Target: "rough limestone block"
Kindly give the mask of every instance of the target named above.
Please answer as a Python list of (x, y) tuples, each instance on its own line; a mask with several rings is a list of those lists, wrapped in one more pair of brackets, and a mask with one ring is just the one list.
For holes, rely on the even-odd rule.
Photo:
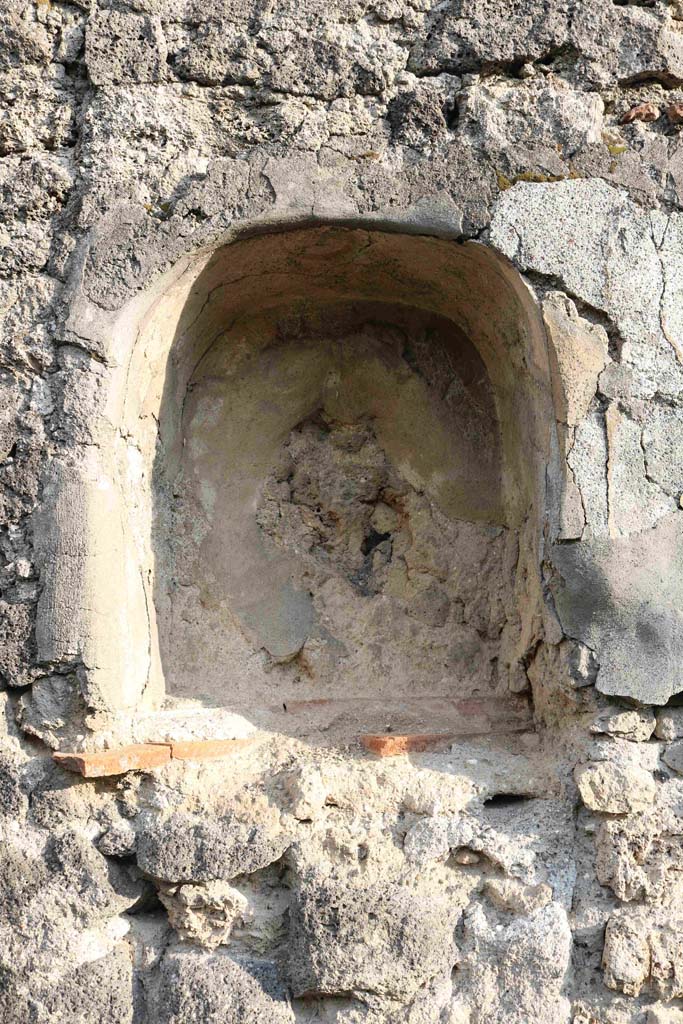
[(683, 1024), (683, 1010), (673, 1008), (659, 1004), (649, 1008), (647, 1012), (646, 1024)]
[(581, 797), (585, 805), (595, 811), (613, 814), (623, 814), (644, 810), (654, 802), (656, 785), (651, 773), (637, 766), (626, 766), (604, 761), (578, 767), (574, 773)]
[(32, 650), (34, 646), (31, 634), (31, 608), (25, 604), (10, 604), (0, 599), (0, 679), (8, 686), (24, 686), (31, 682), (35, 673), (31, 671)]
[(206, 819), (177, 814), (162, 824), (143, 829), (138, 835), (137, 848), (138, 865), (146, 873), (157, 878), (175, 882), (208, 881), (216, 879), (231, 879), (238, 875), (254, 872), (278, 860), (292, 841), (286, 833), (271, 831), (256, 824), (249, 825), (231, 818), (219, 819)]
[(562, 293), (551, 293), (543, 303), (544, 322), (551, 341), (550, 354), (553, 394), (558, 420), (569, 426), (576, 426), (587, 413), (598, 388), (598, 378), (608, 361), (608, 337), (606, 331), (599, 325), (591, 323), (580, 316), (574, 303)]
[(679, 499), (683, 490), (683, 420), (680, 413), (680, 408), (656, 405), (647, 407), (643, 415), (642, 445), (649, 479), (661, 487), (664, 492)]
[(670, 745), (662, 754), (662, 759), (666, 765), (679, 774), (683, 774), (683, 740), (677, 740)]
[(423, 865), (434, 860), (446, 860), (450, 853), (452, 843), (458, 846), (464, 846), (474, 836), (474, 829), (465, 836), (464, 840), (459, 836), (456, 840), (452, 839), (452, 819), (444, 816), (431, 816), (420, 820), (408, 830), (404, 838), (403, 850), (408, 861), (419, 865)]
[(577, 544), (554, 545), (551, 554), (552, 562), (562, 576), (550, 584), (562, 627), (568, 635), (578, 638), (594, 651), (600, 666), (596, 682), (597, 689), (606, 694), (630, 698), (644, 704), (663, 704), (683, 687), (683, 582), (679, 569), (683, 556), (683, 525), (679, 514), (672, 514), (659, 521), (652, 529), (626, 537), (595, 537)]
[(161, 969), (161, 983), (152, 1008), (154, 1021), (158, 1024), (189, 1024), (194, 1021), (203, 1024), (293, 1024), (295, 1018), (275, 965), (269, 961), (252, 959), (234, 959), (223, 953), (206, 954), (192, 950), (180, 951), (172, 950), (165, 956)]
[(683, 707), (672, 707), (658, 710), (656, 717), (656, 723), (655, 734), (657, 738), (668, 742), (678, 739), (683, 738)]
[(135, 852), (137, 836), (134, 829), (128, 825), (108, 829), (96, 842), (97, 849), (107, 857), (127, 857)]
[(328, 788), (319, 769), (309, 766), (304, 766), (290, 774), (285, 783), (286, 792), (290, 802), (290, 809), (293, 816), (299, 820), (312, 820), (320, 816), (325, 805), (328, 794)]
[(123, 1024), (133, 1024), (133, 1002), (131, 995), (134, 986), (132, 962), (127, 944), (121, 943), (107, 955), (84, 963), (74, 968), (32, 978), (30, 987), (26, 987), (24, 979), (9, 979), (3, 976), (3, 984), (0, 990), (0, 1019), (6, 1024), (49, 1024), (60, 1020), (72, 1024)]
[[(605, 105), (597, 93), (579, 92), (557, 76), (531, 76), (521, 90), (515, 81), (485, 76), (465, 91), (460, 110), (461, 123), (478, 138), (486, 149), (497, 156), (503, 151), (506, 158), (501, 169), (507, 175), (514, 176), (518, 166), (522, 172), (528, 168), (530, 157), (544, 150), (543, 158), (550, 163), (551, 158), (547, 151), (553, 147), (558, 157), (560, 146), (563, 157), (600, 140)], [(549, 165), (560, 171), (563, 163), (557, 157), (557, 162)], [(527, 157), (526, 168), (522, 160)]]
[(225, 881), (214, 881), (197, 885), (163, 886), (159, 888), (159, 897), (167, 911), (170, 924), (181, 939), (211, 949), (228, 944), (233, 930), (237, 925), (243, 925), (254, 916), (245, 895)]
[(597, 734), (605, 734), (619, 737), (636, 742), (643, 742), (650, 739), (655, 729), (655, 716), (651, 709), (630, 709), (608, 708), (601, 712), (590, 726), (590, 732)]
[(676, 510), (677, 506), (672, 496), (664, 493), (660, 487), (650, 479), (642, 439), (643, 430), (641, 424), (620, 411), (616, 404), (610, 404), (605, 414), (608, 449), (607, 477), (609, 510), (608, 521), (610, 535), (615, 537), (632, 535), (652, 528), (660, 519)]
[(411, 55), (410, 70), (416, 73), (435, 73), (439, 70), (476, 71), (482, 61), (502, 62), (513, 61), (522, 54), (529, 60), (537, 59), (544, 51), (563, 45), (568, 39), (568, 5), (565, 0), (557, 4), (548, 0), (531, 0), (518, 7), (491, 7), (482, 0), (465, 0), (444, 10), (440, 9), (423, 41), (415, 46)]
[[(568, 180), (549, 184), (519, 184), (503, 194), (492, 223), (492, 241), (522, 268), (558, 277), (568, 291), (612, 316), (626, 340), (638, 341), (646, 332), (661, 338), (660, 299), (662, 287), (662, 269), (648, 214), (636, 208), (622, 191), (602, 181)], [(626, 224), (624, 243), (617, 249), (610, 241), (611, 232), (616, 223)]]
[(86, 35), (86, 59), (91, 79), (97, 86), (136, 82), (157, 82), (165, 80), (167, 48), (160, 21), (156, 18), (134, 13), (112, 10), (102, 11), (90, 20)]
[[(575, 520), (579, 521), (579, 528), (574, 531), (575, 538), (580, 538), (585, 530), (593, 535), (604, 535), (607, 531), (608, 509), (606, 476), (605, 471), (607, 455), (606, 438), (603, 418), (599, 412), (593, 411), (571, 431), (571, 443), (566, 458), (567, 465), (571, 474), (567, 484), (563, 510), (568, 498), (572, 499), (566, 511), (579, 514), (573, 515), (569, 525), (577, 526)], [(571, 486), (572, 482), (578, 493), (579, 508), (575, 509), (577, 495)]]
[(26, 789), (26, 784), (22, 784), (22, 774), (20, 765), (10, 753), (0, 753), (0, 817), (10, 817), (15, 820), (19, 820), (25, 816), (29, 805)]
[(487, 894), (499, 909), (516, 913), (531, 914), (552, 902), (553, 893), (551, 887), (545, 883), (534, 885), (525, 885), (514, 878), (494, 879), (487, 880), (485, 887)]
[(457, 958), (453, 933), (460, 911), (437, 893), (429, 896), (395, 884), (377, 884), (366, 887), (313, 875), (301, 881), (294, 894), (290, 912), (291, 930), (289, 978), (295, 996), (364, 990), (375, 994), (403, 998), (411, 996), (428, 980), (454, 964)]
[[(458, 966), (458, 1001), (465, 1013), (455, 1021), (497, 1024), (570, 1024), (570, 1005), (564, 990), (571, 958), (572, 936), (565, 910), (558, 903), (550, 903), (529, 914), (516, 916), (504, 923), (490, 922), (481, 905), (475, 905), (466, 915), (464, 932), (466, 952)], [(485, 1008), (485, 1013), (480, 1015), (479, 1008)]]
[(649, 975), (650, 967), (650, 952), (647, 932), (644, 928), (642, 920), (625, 916), (615, 916), (609, 919), (606, 931), (603, 958), (605, 984), (610, 988), (622, 991), (626, 994), (634, 996), (639, 994)]
[(595, 868), (597, 878), (601, 885), (610, 887), (621, 901), (643, 901), (649, 904), (669, 905), (677, 901), (680, 876), (679, 868), (683, 851), (678, 803), (680, 780), (674, 777), (668, 782), (661, 783), (661, 797), (650, 810), (638, 814), (607, 820), (601, 826), (597, 836)]
[(607, 987), (635, 997), (648, 990), (663, 1000), (683, 998), (683, 944), (681, 940), (681, 918), (669, 908), (646, 910), (636, 907), (616, 911), (607, 922), (603, 955), (604, 979)]

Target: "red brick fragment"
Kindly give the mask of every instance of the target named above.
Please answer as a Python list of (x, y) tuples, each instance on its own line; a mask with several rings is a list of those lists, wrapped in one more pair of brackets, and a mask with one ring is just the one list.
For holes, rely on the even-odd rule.
[(657, 120), (661, 114), (659, 108), (650, 102), (645, 102), (632, 107), (623, 115), (620, 121), (621, 124), (629, 124), (637, 120), (647, 123)]
[(76, 772), (87, 778), (119, 775), (134, 770), (148, 770), (168, 763), (171, 759), (171, 748), (169, 744), (133, 744), (127, 746), (95, 752), (57, 752), (53, 754), (54, 761), (66, 769)]
[(429, 734), (411, 734), (407, 735), (391, 734), (367, 734), (360, 737), (360, 741), (365, 748), (381, 757), (395, 756), (408, 753), (425, 751), (451, 742), (454, 738), (454, 733), (431, 733)]
[(666, 114), (669, 121), (674, 124), (679, 124), (683, 123), (683, 103), (677, 102), (669, 105), (666, 109)]
[(230, 756), (254, 743), (256, 737), (237, 739), (222, 739), (179, 741), (171, 741), (171, 757), (176, 760), (205, 760), (216, 759)]

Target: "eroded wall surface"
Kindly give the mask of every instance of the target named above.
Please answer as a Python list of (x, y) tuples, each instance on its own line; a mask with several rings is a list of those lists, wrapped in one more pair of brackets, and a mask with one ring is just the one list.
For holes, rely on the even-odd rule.
[[(518, 559), (518, 531), (500, 521), (500, 426), (481, 360), (469, 395), (438, 338), (366, 324), (363, 329), (318, 337), (298, 337), (278, 343), (266, 334), (260, 352), (255, 344), (237, 353), (229, 344), (206, 355), (190, 381), (183, 411), (183, 459), (167, 489), (178, 496), (162, 519), (168, 543), (158, 545), (158, 621), (167, 689), (171, 692), (253, 710), (295, 700), (372, 698), (387, 709), (402, 699), (419, 706), (420, 698), (448, 697), (456, 661), (460, 665), (458, 697), (496, 693), (499, 640), (507, 621), (520, 618), (514, 592), (514, 572)], [(424, 375), (429, 352), (444, 381)], [(424, 346), (421, 363), (411, 346)], [(456, 346), (452, 360), (466, 361)]]
[[(5, 0), (0, 17), (0, 677), (4, 686), (0, 757), (0, 1015), (7, 1024), (222, 1024), (319, 1021), (334, 1024), (678, 1024), (683, 1021), (682, 866), (683, 790), (681, 503), (683, 492), (683, 9), (679, 2), (598, 0), (267, 2), (176, 0)], [(149, 346), (130, 356), (151, 307), (158, 337), (181, 338), (178, 309), (194, 310), (188, 273), (246, 234), (330, 224), (439, 238), (457, 248), (478, 241), (523, 277), (547, 334), (549, 450), (507, 451), (505, 464), (543, 484), (532, 516), (500, 517), (496, 457), (479, 466), (490, 515), (446, 518), (401, 470), (376, 425), (329, 397), (278, 432), (272, 451), (256, 446), (265, 481), (253, 503), (253, 528), (313, 581), (312, 601), (354, 664), (346, 678), (326, 633), (273, 652), (220, 610), (220, 594), (196, 586), (202, 533), (190, 504), (219, 491), (231, 461), (201, 469), (199, 489), (171, 494), (177, 474), (157, 479), (151, 453), (177, 445), (174, 465), (190, 477), (204, 456), (191, 439), (208, 416), (218, 440), (226, 434), (209, 391), (225, 400), (227, 369), (217, 353), (213, 376), (182, 381), (183, 431), (154, 421), (162, 400), (148, 381), (173, 382), (173, 369), (157, 375)], [(309, 734), (236, 716), (218, 697), (229, 668), (255, 706), (301, 677), (306, 699), (320, 679), (337, 694), (425, 692), (440, 672), (457, 684), (459, 735), (433, 751), (380, 759), (354, 740), (356, 724)], [(213, 738), (250, 739), (222, 760), (172, 760), (164, 766), (86, 780), (55, 763), (51, 752)], [(345, 337), (358, 351), (355, 372), (385, 329), (374, 319)], [(476, 562), (466, 595), (443, 568)], [(322, 351), (316, 335), (290, 331), (288, 344)], [(444, 733), (444, 705), (429, 707), (430, 732)], [(334, 485), (363, 476), (368, 489), (340, 494)], [(369, 620), (378, 595), (395, 618)], [(515, 655), (499, 673), (501, 635)], [(268, 304), (268, 284), (260, 282), (252, 304)], [(484, 423), (495, 437), (494, 411), (486, 400)]]

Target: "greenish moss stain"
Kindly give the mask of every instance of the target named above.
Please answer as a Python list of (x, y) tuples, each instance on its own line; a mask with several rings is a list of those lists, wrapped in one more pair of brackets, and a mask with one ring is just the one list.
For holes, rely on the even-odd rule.
[(567, 174), (552, 175), (530, 170), (522, 172), (510, 178), (499, 172), (497, 174), (497, 181), (500, 191), (504, 191), (510, 188), (518, 182), (537, 183), (553, 183), (569, 179), (575, 180), (581, 178), (581, 174), (572, 168)]

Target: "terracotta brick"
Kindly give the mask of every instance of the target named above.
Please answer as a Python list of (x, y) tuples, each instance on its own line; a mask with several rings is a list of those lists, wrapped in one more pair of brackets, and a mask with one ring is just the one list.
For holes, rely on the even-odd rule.
[(660, 109), (650, 102), (645, 102), (631, 108), (624, 114), (620, 120), (620, 124), (628, 124), (638, 120), (648, 123), (658, 119), (660, 115)]
[(168, 763), (171, 758), (171, 748), (169, 744), (135, 744), (92, 753), (80, 752), (53, 753), (54, 761), (67, 769), (78, 773), (87, 778), (118, 775), (135, 770), (148, 770)]
[(412, 734), (408, 735), (390, 734), (368, 734), (360, 737), (361, 743), (365, 748), (381, 757), (394, 756), (414, 752), (421, 752), (450, 742), (455, 738), (453, 733), (441, 734)]
[(683, 103), (678, 102), (670, 105), (666, 108), (666, 113), (670, 122), (674, 124), (679, 124), (683, 123)]
[(256, 740), (255, 736), (241, 739), (223, 739), (180, 741), (170, 741), (172, 759), (181, 760), (203, 760), (216, 759), (230, 756), (241, 750), (254, 744)]

